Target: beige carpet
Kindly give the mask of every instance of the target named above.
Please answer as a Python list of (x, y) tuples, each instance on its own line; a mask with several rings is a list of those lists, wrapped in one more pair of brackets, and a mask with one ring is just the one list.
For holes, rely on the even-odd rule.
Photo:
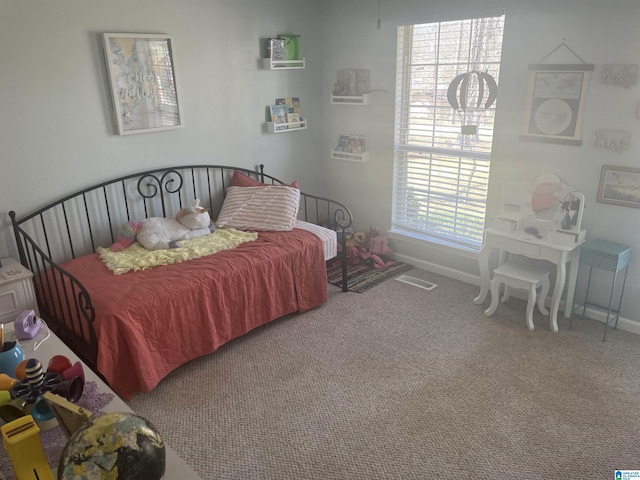
[(613, 478), (615, 469), (640, 469), (640, 336), (613, 329), (602, 343), (603, 324), (577, 319), (571, 331), (566, 319), (559, 320), (560, 333), (551, 333), (547, 318), (535, 313), (535, 332), (526, 330), (523, 300), (512, 299), (489, 318), (482, 315), (490, 299), (482, 306), (472, 304), (478, 288), (414, 268), (409, 274), (439, 284), (431, 293), (391, 279), (363, 294), (343, 293), (332, 287), (329, 303), (310, 312), (281, 319), (176, 370), (151, 393), (136, 396), (129, 404), (134, 410), (154, 423), (166, 440), (204, 479), (602, 479)]

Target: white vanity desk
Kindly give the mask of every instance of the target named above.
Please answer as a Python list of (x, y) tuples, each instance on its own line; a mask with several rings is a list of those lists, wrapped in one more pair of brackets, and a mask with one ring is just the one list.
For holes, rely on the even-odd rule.
[(564, 315), (568, 319), (571, 315), (578, 270), (580, 246), (585, 242), (586, 232), (581, 227), (585, 201), (584, 195), (560, 180), (556, 175), (550, 173), (541, 175), (532, 181), (511, 182), (503, 184), (499, 217), (485, 231), (484, 242), (479, 254), (479, 267), (481, 279), (480, 294), (474, 299), (474, 303), (479, 304), (483, 303), (488, 293), (491, 281), (489, 267), (490, 252), (494, 249), (500, 249), (499, 264), (505, 260), (505, 253), (522, 255), (532, 259), (545, 260), (556, 265), (556, 280), (552, 295), (550, 309), (551, 330), (558, 332), (557, 318), (560, 301), (568, 277), (567, 292)]
[(479, 264), (481, 280), (480, 294), (474, 300), (475, 305), (483, 303), (489, 290), (490, 283), (489, 260), (491, 251), (495, 249), (514, 254), (520, 254), (530, 258), (546, 260), (556, 265), (556, 279), (550, 306), (551, 327), (554, 332), (558, 332), (557, 317), (559, 305), (567, 277), (567, 265), (569, 266), (567, 296), (565, 305), (564, 316), (570, 318), (579, 264), (579, 254), (580, 246), (585, 242), (584, 238), (574, 243), (550, 241), (545, 238), (540, 239), (521, 230), (510, 232), (490, 228), (485, 230), (485, 240), (479, 255)]
[[(19, 342), (24, 352), (26, 358), (36, 358), (42, 362), (45, 369), (49, 361), (54, 355), (63, 355), (67, 357), (74, 363), (80, 359), (59, 339), (53, 334), (34, 351), (33, 347), (36, 342), (45, 339), (48, 327), (43, 327), (36, 337), (30, 340), (23, 340)], [(164, 478), (168, 480), (202, 480), (165, 442), (166, 460), (166, 466)], [(113, 393), (111, 389), (89, 368), (83, 363), (86, 382), (96, 382), (99, 391)], [(104, 408), (104, 412), (134, 412), (114, 393), (112, 401)], [(5, 323), (6, 340), (11, 341), (15, 340), (14, 323)]]

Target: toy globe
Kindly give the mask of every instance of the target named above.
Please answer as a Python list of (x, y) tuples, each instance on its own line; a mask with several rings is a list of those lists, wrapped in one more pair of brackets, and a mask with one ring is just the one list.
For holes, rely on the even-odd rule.
[(164, 443), (159, 433), (142, 417), (129, 413), (109, 413), (101, 416), (85, 424), (70, 437), (63, 451), (58, 468), (58, 480), (80, 479), (97, 480), (109, 479), (120, 480), (159, 480), (163, 478), (165, 470), (166, 456)]

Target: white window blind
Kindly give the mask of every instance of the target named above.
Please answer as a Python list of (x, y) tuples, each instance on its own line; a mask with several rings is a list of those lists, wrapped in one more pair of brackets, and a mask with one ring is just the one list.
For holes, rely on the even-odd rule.
[[(447, 98), (450, 83), (459, 75), (471, 72), (489, 73), (497, 82), (500, 64), (504, 16), (404, 26), (398, 28), (398, 41), (396, 86), (395, 148), (392, 223), (392, 228), (396, 231), (441, 239), (448, 243), (477, 250), (482, 244), (495, 109), (496, 103), (485, 109), (484, 105), (490, 93), (488, 86), (477, 74), (469, 74), (468, 86), (459, 85), (455, 98), (461, 108), (453, 109)], [(477, 134), (462, 134), (462, 126), (477, 125)]]

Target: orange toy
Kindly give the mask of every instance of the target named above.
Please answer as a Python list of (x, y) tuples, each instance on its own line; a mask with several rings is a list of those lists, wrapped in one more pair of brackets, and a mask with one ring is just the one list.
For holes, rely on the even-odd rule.
[(18, 380), (4, 373), (0, 373), (0, 390), (10, 390), (17, 382), (18, 384)]
[(24, 360), (18, 364), (15, 370), (15, 377), (19, 380), (24, 380), (26, 377), (26, 365), (29, 359)]

